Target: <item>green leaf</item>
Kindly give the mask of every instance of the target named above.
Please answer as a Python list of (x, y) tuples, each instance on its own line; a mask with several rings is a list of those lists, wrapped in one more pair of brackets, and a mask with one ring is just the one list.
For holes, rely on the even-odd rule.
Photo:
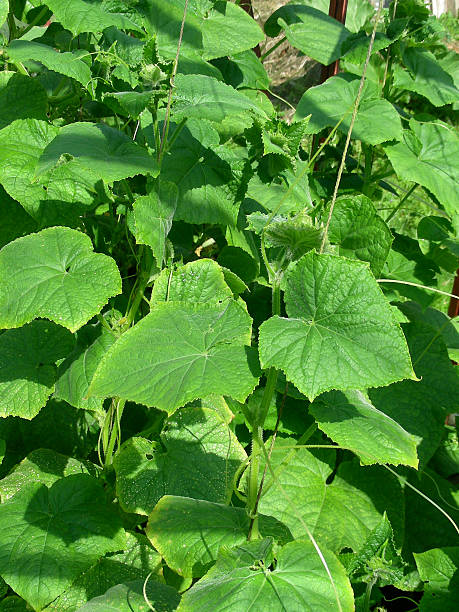
[(349, 0), (346, 15), (346, 19), (345, 26), (352, 32), (359, 32), (368, 20), (375, 12), (374, 6), (367, 0)]
[(75, 160), (60, 165), (42, 177), (42, 181), (38, 183), (35, 177), (35, 169), (42, 152), (58, 133), (58, 128), (41, 121), (29, 119), (16, 121), (9, 126), (0, 131), (0, 181), (9, 195), (19, 202), (28, 213), (41, 225), (66, 224), (70, 218), (74, 221), (88, 207), (93, 205), (95, 188), (95, 183), (98, 179), (90, 170), (83, 167)]
[(46, 403), (54, 389), (57, 373), (56, 362), (66, 356), (73, 348), (74, 340), (71, 334), (66, 330), (48, 321), (35, 321), (18, 329), (9, 330), (0, 335), (0, 417), (17, 416), (30, 420), (37, 415), (40, 410)]
[[(117, 585), (112, 587), (103, 595), (96, 597), (78, 609), (77, 612), (131, 612), (134, 610), (137, 612), (147, 612), (152, 609), (152, 604), (154, 610), (160, 612), (172, 612), (177, 609), (178, 604), (180, 600), (180, 595), (173, 587), (157, 582), (150, 580), (146, 585), (144, 580), (136, 580)], [(144, 590), (148, 601), (145, 599)]]
[(289, 268), (285, 282), (285, 300), (288, 319), (276, 316), (263, 323), (260, 329), (259, 350), (263, 369), (273, 366), (284, 371), (288, 379), (311, 400), (324, 391), (334, 389), (347, 390), (386, 385), (404, 378), (415, 378), (406, 344), (400, 327), (394, 322), (390, 307), (367, 267), (358, 262), (330, 255), (310, 252)]
[(100, 326), (86, 325), (77, 332), (77, 342), (75, 348), (59, 366), (55, 388), (54, 397), (65, 401), (76, 408), (101, 412), (103, 401), (95, 397), (87, 398), (88, 389), (98, 365), (107, 351), (116, 340), (116, 336)]
[(48, 145), (42, 153), (35, 171), (37, 177), (56, 166), (63, 155), (67, 154), (79, 160), (81, 166), (90, 170), (103, 180), (109, 182), (120, 180), (143, 173), (154, 177), (158, 175), (159, 169), (155, 158), (121, 131), (102, 124), (75, 122), (60, 129), (58, 134)]
[(374, 406), (396, 421), (408, 432), (419, 439), (418, 453), (421, 469), (425, 466), (434, 453), (440, 442), (444, 429), (444, 423), (447, 413), (456, 412), (459, 405), (459, 378), (449, 359), (447, 349), (441, 336), (436, 329), (421, 323), (409, 323), (404, 328), (411, 354), (414, 369), (419, 379), (418, 381), (402, 381), (381, 389), (370, 390), (369, 396)]
[(176, 184), (161, 180), (159, 184), (159, 193), (152, 191), (147, 195), (139, 198), (134, 202), (133, 206), (135, 225), (135, 231), (136, 243), (145, 244), (151, 247), (153, 254), (157, 261), (159, 268), (166, 262), (166, 239), (172, 227), (172, 223), (177, 206), (179, 193)]
[(342, 55), (341, 45), (350, 34), (349, 30), (340, 22), (314, 7), (297, 4), (288, 4), (274, 12), (266, 22), (264, 28), (267, 35), (274, 37), (278, 35), (282, 29), (290, 44), (321, 64), (328, 65), (332, 63)]
[[(169, 567), (182, 576), (201, 577), (216, 559), (219, 549), (223, 546), (235, 546), (246, 541), (250, 523), (250, 519), (244, 509), (185, 497), (166, 496), (160, 500), (151, 514), (146, 529), (147, 536), (166, 561)], [(266, 537), (270, 536), (281, 543), (288, 542), (291, 538), (289, 531), (286, 527), (270, 516), (259, 515), (259, 529), (261, 534)]]
[(96, 466), (87, 461), (81, 461), (61, 454), (49, 449), (39, 449), (33, 451), (12, 470), (4, 479), (0, 480), (0, 495), (3, 503), (29, 484), (31, 482), (45, 485), (49, 488), (56, 482), (62, 478), (71, 475), (85, 473), (97, 476), (98, 472)]
[(449, 547), (432, 549), (423, 553), (414, 554), (417, 567), (422, 580), (427, 583), (424, 589), (424, 594), (421, 600), (420, 607), (420, 612), (443, 612), (446, 610), (453, 609), (457, 603), (459, 594), (459, 547), (453, 547)]
[[(148, 584), (152, 583), (146, 592), (154, 592), (163, 586), (158, 584), (158, 572), (162, 569), (160, 556), (153, 548), (145, 536), (140, 534), (127, 532), (126, 548), (120, 553), (107, 555), (98, 560), (96, 564), (79, 576), (66, 591), (45, 608), (46, 612), (74, 612), (90, 600), (105, 594), (108, 589), (119, 583), (126, 583), (136, 580), (141, 580), (142, 585), (149, 574)], [(136, 611), (142, 609), (136, 607)]]
[(389, 472), (378, 466), (360, 466), (357, 460), (342, 462), (333, 478), (332, 474), (335, 461), (335, 450), (313, 454), (307, 449), (294, 449), (297, 440), (288, 438), (278, 439), (270, 460), (276, 477), (273, 481), (272, 472), (268, 470), (258, 510), (275, 518), (287, 526), (295, 539), (308, 539), (306, 526), (320, 544), (337, 553), (344, 548), (359, 551), (372, 530), (377, 526), (386, 510), (398, 540), (401, 544), (403, 536), (403, 500), (399, 483)]
[(334, 391), (325, 394), (315, 401), (310, 407), (310, 411), (317, 420), (319, 428), (336, 443), (356, 453), (364, 466), (376, 463), (404, 464), (415, 468), (419, 465), (416, 450), (416, 438), (401, 427), (398, 423), (383, 412), (375, 408), (364, 394), (358, 391), (343, 393)]
[(4, 24), (7, 18), (9, 10), (9, 1), (7, 0), (0, 0), (0, 25)]
[(141, 92), (133, 91), (111, 92), (103, 96), (103, 100), (106, 105), (116, 113), (127, 117), (138, 118), (143, 111), (147, 108), (154, 99), (154, 97), (158, 93), (152, 90), (148, 90)]
[(344, 256), (351, 257), (370, 263), (370, 267), (374, 275), (378, 276), (388, 256), (393, 239), (392, 235), (387, 225), (378, 214), (371, 200), (362, 194), (353, 196), (342, 196), (336, 200), (329, 228), (329, 239), (332, 244), (339, 245), (339, 254)]
[(266, 540), (262, 542), (250, 542), (231, 550), (223, 549), (220, 554), (214, 567), (184, 595), (178, 608), (179, 612), (230, 610), (237, 612), (245, 612), (253, 606), (277, 612), (288, 610), (298, 610), (324, 612), (337, 608), (337, 598), (342, 610), (354, 610), (354, 597), (351, 585), (343, 567), (331, 552), (322, 548), (323, 561), (319, 556), (312, 542), (289, 542), (276, 553), (276, 563), (274, 569), (270, 569), (272, 542)]
[(252, 49), (240, 53), (215, 60), (212, 62), (220, 71), (225, 82), (235, 88), (268, 89), (270, 84), (270, 80), (263, 64)]
[[(190, 3), (183, 33), (182, 48), (185, 55), (198, 55), (207, 60), (226, 56), (238, 53), (254, 47), (264, 39), (263, 33), (255, 21), (241, 8), (230, 2), (205, 2), (195, 1)], [(185, 0), (169, 0), (166, 5), (160, 0), (146, 0), (143, 4), (143, 11), (146, 17), (145, 26), (149, 35), (157, 35), (160, 52), (166, 57), (171, 58), (175, 57), (179, 38), (180, 26), (184, 13)]]
[(18, 327), (38, 317), (47, 318), (71, 330), (75, 331), (101, 310), (109, 298), (121, 292), (121, 282), (120, 275), (114, 260), (102, 254), (92, 252), (92, 243), (88, 236), (74, 230), (63, 227), (53, 227), (18, 239), (5, 246), (0, 252), (0, 277), (5, 279), (0, 289), (0, 326), (4, 328)]
[[(247, 345), (250, 341), (251, 320), (244, 308), (237, 303), (231, 301), (221, 304), (179, 303), (169, 302), (155, 305), (151, 313), (123, 335), (107, 353), (97, 370), (89, 391), (90, 395), (105, 397), (117, 396), (173, 413), (176, 409), (190, 401), (213, 394), (227, 395), (243, 402), (258, 382), (258, 368), (256, 351)], [(221, 376), (223, 370), (226, 376)]]
[(60, 53), (51, 47), (34, 41), (18, 40), (13, 40), (7, 48), (8, 55), (13, 62), (26, 62), (31, 60), (42, 63), (48, 69), (76, 80), (85, 87), (87, 87), (91, 78), (91, 72), (89, 67), (85, 62), (80, 59), (81, 53), (64, 52)]
[(439, 107), (454, 102), (459, 101), (459, 90), (455, 85), (452, 76), (444, 70), (433, 54), (428, 50), (415, 47), (407, 47), (402, 54), (402, 58), (407, 70), (397, 66), (394, 71), (394, 86), (403, 89), (415, 92), (425, 97), (435, 106)]
[(413, 181), (427, 188), (439, 201), (450, 215), (456, 214), (459, 191), (457, 179), (459, 171), (459, 139), (453, 130), (445, 124), (437, 122), (433, 123), (422, 123), (411, 119), (410, 124), (410, 130), (404, 130), (402, 141), (398, 143), (386, 145), (384, 149), (398, 176), (405, 181)]
[(19, 119), (31, 118), (41, 120), (46, 118), (48, 103), (46, 91), (38, 80), (19, 74), (14, 74), (8, 81), (5, 87), (0, 89), (0, 129)]
[(18, 597), (14, 596), (8, 596), (0, 602), (0, 612), (30, 612), (30, 608), (24, 600)]
[[(328, 79), (325, 83), (309, 89), (304, 93), (297, 107), (295, 118), (299, 120), (311, 115), (305, 132), (315, 134), (327, 127), (333, 127), (345, 116), (338, 129), (346, 135), (349, 130), (353, 107), (356, 99), (361, 79), (355, 78), (350, 81), (348, 77), (336, 76)], [(402, 129), (400, 117), (393, 105), (386, 100), (381, 99), (376, 85), (368, 81), (364, 87), (352, 134), (353, 138), (358, 139), (368, 144), (375, 145), (390, 140), (400, 140), (402, 136)], [(379, 117), (378, 122), (374, 121), (375, 116)]]
[(58, 481), (49, 489), (45, 485), (31, 483), (0, 506), (0, 521), (9, 528), (0, 532), (0, 573), (8, 584), (35, 609), (41, 609), (63, 592), (80, 573), (88, 568), (101, 556), (107, 552), (122, 549), (125, 544), (125, 537), (116, 510), (107, 504), (103, 487), (91, 475), (79, 474), (66, 477)]
[(119, 501), (125, 511), (148, 515), (163, 495), (175, 495), (224, 503), (228, 503), (232, 495), (234, 474), (247, 457), (235, 436), (214, 410), (197, 407), (188, 407), (178, 411), (167, 421), (166, 428), (160, 437), (164, 451), (157, 447), (157, 443), (141, 438), (132, 438), (125, 443), (115, 458), (116, 484)]
[(122, 14), (108, 12), (93, 2), (87, 2), (83, 0), (46, 0), (45, 4), (50, 8), (54, 15), (56, 20), (60, 22), (63, 27), (71, 31), (74, 35), (78, 35), (84, 32), (91, 32), (95, 33), (100, 32), (106, 28), (114, 26), (120, 29), (126, 29), (141, 32), (141, 28), (135, 23)]
[(223, 269), (215, 261), (208, 259), (201, 259), (178, 267), (172, 271), (167, 269), (163, 270), (156, 280), (152, 290), (151, 299), (151, 304), (170, 301), (196, 303), (218, 303), (232, 298), (232, 293), (225, 281)]
[(315, 228), (312, 224), (310, 217), (306, 213), (300, 214), (292, 218), (280, 219), (275, 218), (265, 229), (266, 246), (271, 247), (279, 247), (285, 250), (287, 261), (295, 261), (313, 249), (318, 249), (320, 246), (322, 235), (321, 231)]
[(182, 75), (178, 74), (175, 80), (174, 99), (174, 120), (177, 121), (183, 118), (195, 118), (201, 120), (207, 120), (215, 122), (220, 122), (230, 114), (251, 113), (266, 118), (266, 114), (260, 106), (232, 87), (223, 83), (212, 77), (204, 75)]
[(0, 249), (7, 244), (15, 239), (30, 233), (36, 230), (36, 223), (29, 214), (27, 214), (20, 204), (11, 198), (1, 186), (0, 189), (0, 217), (2, 220), (0, 227)]

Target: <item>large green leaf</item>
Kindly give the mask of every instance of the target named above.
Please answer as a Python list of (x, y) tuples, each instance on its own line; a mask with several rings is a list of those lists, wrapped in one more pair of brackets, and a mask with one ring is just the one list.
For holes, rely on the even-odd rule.
[[(328, 79), (325, 83), (309, 89), (304, 93), (297, 107), (295, 118), (299, 120), (311, 115), (305, 132), (312, 133), (317, 133), (326, 127), (333, 127), (345, 116), (338, 129), (342, 132), (348, 134), (353, 109), (361, 79), (355, 78), (350, 81), (348, 77), (336, 76)], [(359, 107), (352, 133), (353, 137), (367, 143), (374, 145), (393, 139), (400, 140), (402, 136), (402, 130), (400, 117), (393, 105), (386, 100), (381, 99), (377, 86), (373, 83), (367, 82), (363, 90)], [(374, 120), (377, 115), (378, 121)]]
[[(146, 531), (147, 535), (169, 566), (180, 575), (198, 577), (203, 575), (216, 559), (219, 549), (223, 546), (235, 546), (246, 541), (251, 520), (244, 509), (185, 497), (163, 496), (149, 517)], [(259, 515), (259, 530), (263, 537), (272, 536), (275, 540), (284, 543), (291, 540), (290, 530), (270, 516)]]
[(316, 8), (292, 3), (280, 8), (272, 14), (265, 24), (264, 28), (268, 36), (277, 36), (282, 28), (290, 44), (295, 47), (311, 58), (324, 65), (330, 64), (342, 55), (342, 44), (348, 37), (350, 33), (342, 23)]
[(7, 0), (0, 0), (0, 25), (4, 24), (7, 18), (9, 10), (9, 1)]
[(443, 612), (447, 610), (453, 610), (457, 603), (459, 595), (459, 547), (454, 547), (439, 548), (430, 550), (423, 553), (414, 554), (414, 556), (421, 579), (426, 583), (423, 596), (419, 607), (420, 612)]
[(459, 189), (457, 178), (459, 171), (459, 138), (451, 128), (439, 122), (431, 123), (417, 122), (413, 118), (410, 122), (410, 130), (403, 131), (403, 138), (401, 142), (394, 144), (386, 145), (384, 149), (398, 176), (405, 181), (413, 181), (425, 187), (432, 192), (450, 215), (456, 214), (458, 209)]
[(339, 254), (344, 256), (353, 257), (370, 263), (370, 267), (375, 276), (379, 274), (388, 256), (393, 239), (392, 235), (387, 225), (377, 213), (372, 201), (364, 195), (356, 195), (354, 196), (342, 196), (336, 200), (329, 229), (329, 239), (332, 244), (339, 245)]
[(419, 440), (418, 454), (421, 468), (429, 461), (439, 444), (443, 433), (446, 414), (450, 412), (456, 412), (459, 406), (459, 378), (449, 359), (447, 349), (441, 336), (436, 329), (421, 323), (410, 323), (404, 327), (409, 346), (415, 372), (419, 377), (419, 381), (401, 381), (385, 388), (370, 390), (369, 395), (374, 406), (396, 421), (408, 432)]
[(323, 395), (311, 405), (310, 410), (317, 421), (319, 428), (327, 434), (333, 441), (357, 454), (364, 465), (379, 463), (404, 464), (413, 467), (417, 467), (418, 461), (416, 450), (416, 438), (405, 430), (392, 418), (374, 407), (365, 395), (358, 391), (344, 393), (340, 392), (330, 392)]
[(39, 176), (55, 167), (64, 154), (78, 159), (82, 167), (89, 169), (101, 179), (110, 182), (121, 180), (139, 174), (148, 174), (152, 176), (157, 176), (159, 169), (155, 158), (121, 131), (103, 124), (99, 124), (83, 122), (75, 122), (61, 128), (57, 136), (46, 147), (39, 160), (36, 169), (36, 175)]
[(38, 317), (47, 318), (71, 330), (75, 331), (101, 310), (109, 298), (121, 292), (121, 278), (114, 260), (104, 254), (93, 253), (91, 239), (83, 233), (64, 227), (53, 227), (18, 239), (5, 246), (0, 252), (0, 277), (4, 279), (0, 288), (0, 326), (4, 328), (18, 327)]
[[(190, 56), (198, 55), (207, 60), (226, 56), (250, 49), (254, 47), (263, 40), (263, 33), (254, 20), (242, 9), (231, 2), (190, 0), (183, 35), (182, 45), (183, 53)], [(144, 0), (141, 4), (142, 11), (146, 17), (145, 26), (149, 35), (157, 35), (160, 52), (167, 57), (173, 58), (176, 54), (181, 22), (184, 14), (185, 0), (169, 0), (166, 4), (160, 0)]]
[(262, 107), (240, 92), (210, 76), (202, 75), (178, 75), (175, 80), (174, 101), (174, 119), (189, 118), (204, 119), (215, 122), (220, 122), (230, 114), (252, 113), (262, 117), (267, 117)]
[(49, 46), (32, 41), (20, 40), (13, 40), (9, 45), (7, 49), (9, 57), (15, 62), (26, 62), (32, 60), (40, 63), (50, 70), (54, 71), (74, 79), (86, 87), (91, 79), (91, 72), (89, 67), (85, 62), (81, 60), (78, 54), (69, 52), (60, 53)]
[(38, 80), (19, 74), (14, 74), (8, 81), (5, 87), (0, 88), (0, 129), (18, 119), (34, 118), (39, 120), (46, 119), (46, 114), (48, 106), (48, 101), (46, 91)]
[(8, 529), (3, 529), (0, 534), (0, 573), (8, 584), (35, 609), (41, 609), (63, 592), (78, 575), (87, 569), (100, 557), (108, 551), (116, 551), (124, 548), (125, 538), (120, 519), (115, 509), (107, 504), (104, 489), (94, 478), (86, 474), (70, 475), (58, 481), (49, 490), (45, 485), (31, 483), (0, 506), (0, 520), (3, 525), (8, 525)]
[[(104, 595), (107, 590), (120, 583), (125, 583), (135, 580), (141, 580), (143, 584), (149, 574), (148, 582), (152, 584), (150, 588), (154, 593), (158, 588), (158, 574), (162, 568), (160, 555), (153, 548), (145, 536), (140, 534), (127, 532), (126, 545), (124, 550), (116, 554), (110, 554), (98, 560), (96, 564), (80, 575), (71, 586), (45, 608), (46, 612), (75, 612), (89, 600)], [(103, 612), (108, 612), (106, 607)], [(136, 612), (142, 608), (136, 608)]]
[(311, 400), (324, 391), (334, 389), (347, 390), (386, 385), (404, 378), (415, 378), (406, 344), (400, 327), (394, 322), (389, 303), (385, 299), (366, 265), (359, 262), (331, 255), (310, 252), (289, 268), (285, 282), (285, 300), (288, 319), (275, 316), (263, 323), (260, 329), (260, 360), (264, 368), (273, 366), (284, 371), (288, 379)]
[(314, 454), (306, 449), (294, 449), (296, 440), (287, 438), (277, 441), (271, 456), (271, 463), (276, 479), (268, 469), (259, 508), (260, 512), (274, 517), (289, 527), (295, 539), (308, 539), (307, 528), (321, 544), (338, 553), (345, 547), (356, 551), (360, 550), (369, 534), (380, 521), (386, 510), (395, 532), (397, 541), (401, 543), (403, 536), (403, 501), (399, 484), (386, 470), (378, 466), (360, 466), (357, 460), (342, 462), (330, 483), (336, 452)]
[(459, 90), (455, 85), (452, 76), (444, 70), (433, 54), (427, 50), (415, 47), (407, 47), (402, 54), (402, 58), (407, 70), (397, 67), (394, 72), (394, 86), (403, 89), (415, 92), (424, 96), (434, 105), (438, 107), (454, 102), (459, 101)]
[(3, 503), (4, 502), (32, 482), (45, 485), (49, 488), (56, 482), (62, 478), (74, 474), (88, 473), (92, 475), (96, 476), (98, 471), (96, 466), (87, 461), (81, 461), (61, 454), (49, 449), (39, 449), (33, 451), (4, 478), (0, 482), (0, 495)]
[(66, 356), (73, 348), (74, 340), (70, 332), (48, 321), (34, 321), (18, 329), (9, 330), (0, 335), (0, 417), (15, 416), (32, 420), (46, 403), (53, 390), (57, 375), (57, 368), (54, 363)]
[(344, 568), (333, 554), (325, 549), (321, 549), (322, 559), (310, 541), (288, 543), (275, 553), (276, 562), (273, 570), (270, 568), (273, 556), (271, 540), (264, 540), (245, 544), (231, 550), (223, 549), (220, 554), (214, 567), (184, 595), (178, 608), (179, 612), (222, 612), (227, 609), (236, 612), (245, 612), (251, 609), (268, 609), (274, 612), (299, 610), (307, 612), (326, 612), (337, 608), (337, 599), (341, 610), (354, 610), (354, 597), (351, 585)]
[(187, 122), (168, 154), (164, 157), (161, 173), (162, 179), (175, 183), (180, 191), (175, 217), (190, 223), (219, 223), (223, 225), (236, 225), (238, 210), (237, 198), (239, 186), (239, 182), (230, 165), (223, 155), (223, 147), (219, 147), (219, 135), (208, 121), (194, 119)]
[(172, 612), (177, 609), (180, 598), (179, 593), (172, 587), (162, 583), (153, 581), (151, 579), (147, 582), (141, 580), (127, 581), (112, 587), (104, 594), (90, 600), (77, 610), (77, 612), (134, 612), (147, 612), (153, 609), (158, 612)]
[[(123, 335), (107, 353), (97, 370), (89, 391), (90, 395), (105, 397), (117, 396), (150, 406), (154, 406), (170, 413), (187, 402), (213, 394), (227, 395), (243, 402), (254, 388), (258, 380), (258, 368), (256, 352), (248, 345), (250, 341), (251, 319), (242, 306), (235, 302), (229, 301), (221, 304), (200, 304), (169, 302), (155, 305), (151, 313)], [(223, 370), (226, 376), (221, 376)]]
[(30, 215), (42, 225), (67, 224), (70, 218), (73, 224), (80, 214), (93, 204), (97, 176), (74, 160), (68, 163), (62, 163), (42, 177), (41, 182), (35, 179), (35, 168), (43, 151), (59, 132), (57, 128), (43, 121), (28, 119), (16, 121), (0, 131), (0, 181), (9, 195), (19, 202)]
[(46, 0), (44, 3), (48, 6), (53, 13), (56, 20), (60, 22), (65, 28), (71, 31), (74, 35), (78, 35), (84, 32), (91, 32), (95, 33), (100, 32), (106, 28), (114, 26), (120, 29), (126, 29), (138, 31), (142, 31), (138, 25), (122, 14), (105, 11), (104, 8), (99, 6), (93, 2), (82, 0)]
[(88, 325), (78, 330), (76, 347), (59, 366), (55, 388), (54, 397), (65, 401), (74, 407), (88, 410), (101, 411), (103, 402), (100, 398), (86, 397), (90, 383), (99, 363), (107, 351), (116, 340), (115, 334), (111, 333), (101, 326)]
[(165, 430), (161, 436), (163, 451), (158, 447), (157, 443), (141, 438), (132, 438), (126, 442), (115, 458), (116, 483), (117, 493), (120, 503), (126, 511), (141, 514), (149, 514), (163, 495), (175, 495), (217, 502), (229, 502), (232, 494), (234, 475), (247, 456), (232, 432), (214, 410), (197, 407), (188, 407), (177, 411), (167, 422)]

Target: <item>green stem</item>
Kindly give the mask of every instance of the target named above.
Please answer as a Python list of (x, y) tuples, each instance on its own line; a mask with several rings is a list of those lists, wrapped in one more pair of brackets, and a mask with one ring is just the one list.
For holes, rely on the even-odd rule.
[(404, 195), (400, 200), (396, 207), (395, 207), (389, 215), (386, 220), (386, 224), (391, 220), (400, 209), (403, 204), (413, 192), (416, 188), (417, 187), (417, 183), (415, 183)]
[(366, 612), (370, 612), (370, 606), (372, 589), (376, 581), (376, 580), (375, 576), (367, 585), (365, 593), (365, 597), (363, 607), (363, 611)]
[(362, 143), (362, 148), (363, 148), (365, 164), (364, 169), (364, 179), (363, 186), (362, 190), (363, 194), (369, 196), (369, 189), (371, 182), (372, 175), (373, 155), (373, 148), (369, 146)]
[(113, 458), (115, 446), (116, 444), (119, 449), (121, 432), (120, 427), (120, 423), (126, 401), (114, 398), (111, 409), (111, 429), (110, 434), (106, 448), (104, 448), (104, 465), (107, 466), (113, 464)]
[(40, 20), (44, 17), (48, 10), (48, 6), (44, 6), (42, 9), (36, 16), (28, 26), (21, 31), (17, 37), (18, 38), (20, 38), (30, 31)]
[(14, 15), (12, 10), (11, 8), (8, 14), (7, 20), (9, 32), (9, 42), (17, 38), (17, 27)]
[(180, 122), (176, 127), (171, 137), (167, 143), (166, 144), (166, 148), (165, 150), (166, 152), (170, 150), (181, 132), (186, 123), (187, 119), (185, 118), (180, 121)]
[(269, 49), (263, 54), (261, 55), (260, 60), (262, 62), (275, 50), (284, 42), (287, 40), (285, 36), (282, 38)]

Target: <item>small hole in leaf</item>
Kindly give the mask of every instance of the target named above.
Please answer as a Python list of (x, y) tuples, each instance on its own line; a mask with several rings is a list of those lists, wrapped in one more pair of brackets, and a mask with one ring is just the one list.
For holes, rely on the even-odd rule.
[(149, 453), (148, 453), (145, 455), (146, 459), (151, 460), (153, 459), (153, 454)]
[(70, 265), (67, 265), (65, 268), (65, 272), (68, 273), (70, 270)]

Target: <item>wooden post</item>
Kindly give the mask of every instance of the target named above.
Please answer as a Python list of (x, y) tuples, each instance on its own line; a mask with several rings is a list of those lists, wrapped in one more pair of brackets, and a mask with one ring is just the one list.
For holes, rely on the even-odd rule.
[[(346, 19), (348, 0), (330, 0), (329, 9), (329, 16), (344, 24)], [(337, 60), (331, 64), (327, 66), (322, 66), (320, 82), (321, 83), (325, 82), (329, 77), (334, 76), (339, 73), (339, 60)]]

